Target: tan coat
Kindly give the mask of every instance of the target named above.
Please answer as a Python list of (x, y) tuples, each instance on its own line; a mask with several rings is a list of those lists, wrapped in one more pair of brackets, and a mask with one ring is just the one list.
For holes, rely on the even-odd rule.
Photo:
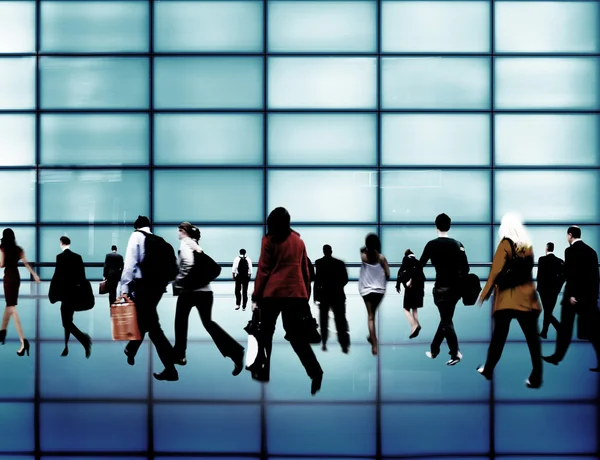
[[(499, 245), (494, 256), (489, 276), (487, 282), (480, 295), (480, 301), (487, 300), (493, 292), (494, 296), (492, 314), (499, 310), (505, 310), (509, 309), (523, 311), (541, 310), (541, 306), (539, 302), (535, 284), (532, 282), (513, 288), (499, 291), (495, 283), (496, 279), (503, 269), (507, 260), (512, 258), (512, 252), (510, 244), (507, 240), (502, 240)], [(533, 256), (533, 251), (531, 247), (523, 250), (522, 256)]]

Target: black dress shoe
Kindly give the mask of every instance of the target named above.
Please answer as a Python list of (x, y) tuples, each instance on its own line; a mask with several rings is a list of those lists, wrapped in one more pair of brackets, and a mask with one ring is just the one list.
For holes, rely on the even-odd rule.
[(550, 355), (552, 356), (544, 356), (541, 358), (545, 361), (549, 363), (557, 366), (559, 363), (559, 361), (555, 355)]
[(68, 356), (69, 352), (69, 351), (68, 347), (65, 347), (62, 352), (61, 355), (61, 357), (65, 357)]
[(421, 326), (419, 325), (415, 330), (409, 337), (409, 339), (411, 339), (416, 338), (419, 334), (421, 330)]
[(542, 386), (542, 382), (541, 381), (537, 382), (536, 381), (532, 381), (529, 379), (528, 378), (525, 382), (526, 387), (529, 388), (534, 389), (538, 389)]
[(323, 376), (323, 375), (322, 371), (321, 373), (316, 376), (316, 377), (312, 379), (311, 388), (311, 395), (315, 395), (321, 388)]
[(1, 331), (0, 329), (0, 344), (4, 345), (7, 333), (7, 331), (6, 329), (2, 329)]
[(135, 357), (131, 355), (130, 354), (127, 349), (124, 349), (124, 352), (127, 357), (127, 363), (131, 366), (135, 365)]
[(88, 335), (87, 334), (86, 339), (87, 339), (85, 344), (83, 345), (84, 347), (86, 359), (89, 359), (91, 355), (92, 347), (92, 340), (90, 336)]
[(179, 379), (177, 370), (173, 367), (172, 369), (166, 369), (164, 370), (160, 373), (153, 373), (154, 378), (157, 380), (162, 381), (178, 381)]
[(547, 339), (547, 333), (542, 332), (538, 335), (543, 339)]
[(240, 357), (239, 355), (236, 359), (232, 359), (234, 363), (234, 370), (233, 370), (231, 375), (236, 376), (240, 374), (244, 368), (244, 352), (242, 351)]
[(590, 368), (589, 370), (592, 372), (600, 372), (600, 366), (599, 366), (595, 368)]
[(181, 366), (183, 366), (187, 365), (187, 360), (184, 356), (183, 358), (177, 358), (174, 360), (174, 364)]

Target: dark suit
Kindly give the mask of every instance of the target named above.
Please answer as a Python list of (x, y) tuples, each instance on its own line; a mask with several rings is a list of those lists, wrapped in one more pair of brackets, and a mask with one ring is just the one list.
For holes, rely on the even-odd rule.
[(62, 323), (65, 333), (65, 349), (68, 345), (68, 341), (71, 333), (86, 349), (86, 355), (90, 356), (88, 352), (91, 342), (90, 337), (78, 329), (73, 323), (74, 313), (77, 307), (76, 303), (78, 300), (75, 294), (75, 287), (80, 283), (86, 279), (84, 263), (80, 255), (73, 252), (69, 249), (65, 249), (62, 253), (58, 254), (56, 258), (56, 268), (50, 284), (49, 293), (50, 302), (61, 301), (61, 315)]
[[(563, 359), (571, 342), (574, 325), (575, 314), (578, 314), (589, 329), (590, 333), (588, 339), (594, 346), (599, 364), (600, 364), (600, 312), (597, 305), (600, 283), (600, 278), (598, 268), (598, 257), (596, 252), (589, 246), (582, 241), (577, 241), (565, 250), (565, 266), (566, 284), (562, 304), (560, 328), (558, 332), (554, 359), (559, 362)], [(578, 302), (572, 306), (569, 300), (573, 296)]]
[(330, 256), (326, 256), (315, 261), (314, 288), (314, 300), (320, 302), (320, 329), (323, 346), (327, 343), (328, 335), (329, 309), (333, 311), (339, 343), (345, 352), (350, 344), (350, 339), (348, 331), (348, 325), (346, 317), (345, 295), (344, 288), (348, 282), (348, 275), (344, 262)]
[(106, 280), (107, 287), (109, 295), (109, 303), (112, 304), (116, 299), (117, 290), (124, 265), (123, 257), (119, 254), (115, 252), (111, 252), (106, 255), (104, 265), (103, 276)]
[(553, 315), (553, 311), (555, 307), (558, 296), (564, 282), (564, 261), (551, 253), (547, 255), (540, 257), (538, 263), (537, 286), (537, 290), (541, 299), (544, 312), (543, 324), (541, 334), (542, 336), (546, 336), (551, 323), (557, 331), (560, 323)]

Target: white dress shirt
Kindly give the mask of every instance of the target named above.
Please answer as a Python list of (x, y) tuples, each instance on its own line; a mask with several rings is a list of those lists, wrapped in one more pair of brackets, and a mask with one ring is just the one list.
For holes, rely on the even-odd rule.
[[(145, 235), (135, 230), (129, 238), (124, 260), (124, 266), (121, 277), (121, 294), (129, 294), (129, 284), (135, 280), (141, 278), (141, 270), (138, 265), (143, 261), (145, 253)], [(152, 233), (148, 227), (143, 227), (138, 230), (148, 233)]]

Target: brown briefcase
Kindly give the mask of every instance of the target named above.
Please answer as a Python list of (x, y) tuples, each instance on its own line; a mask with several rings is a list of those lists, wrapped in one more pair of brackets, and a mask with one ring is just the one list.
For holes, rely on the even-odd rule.
[(112, 336), (113, 340), (118, 341), (141, 340), (141, 335), (138, 325), (135, 304), (131, 299), (127, 300), (121, 297), (114, 302), (110, 307), (111, 325)]

